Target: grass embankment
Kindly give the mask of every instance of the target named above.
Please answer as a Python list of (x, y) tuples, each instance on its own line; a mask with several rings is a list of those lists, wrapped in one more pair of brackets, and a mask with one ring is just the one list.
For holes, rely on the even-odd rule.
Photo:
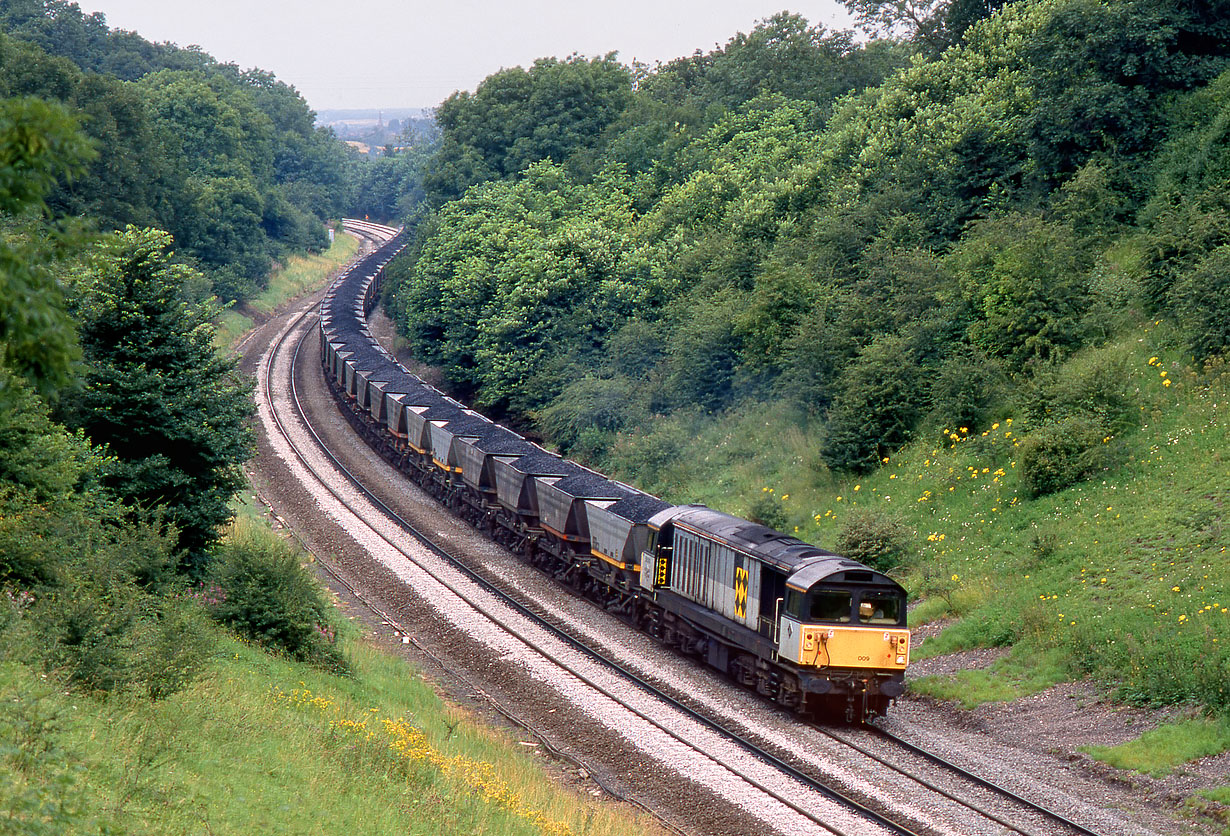
[(242, 309), (229, 308), (218, 317), (216, 343), (223, 348), (232, 346), (253, 327), (255, 320), (251, 314), (269, 314), (291, 300), (320, 287), (328, 276), (347, 262), (357, 252), (359, 244), (356, 238), (338, 231), (330, 248), (319, 255), (296, 255), (288, 258), (286, 264), (271, 274), (267, 288), (257, 297), (245, 303)]
[[(217, 647), (185, 688), (155, 701), (136, 688), (97, 696), (68, 690), (60, 671), (43, 669), (16, 645), (0, 646), (0, 832), (26, 835), (207, 833), (212, 834), (432, 834), (638, 834), (654, 831), (653, 823), (555, 784), (535, 760), (534, 747), (488, 727), (442, 701), (408, 665), (365, 644), (354, 628), (327, 627), (344, 664), (327, 665), (345, 676), (279, 656), (233, 638), (207, 618), (191, 621), (204, 632), (193, 644)], [(343, 235), (329, 257), (303, 260), (294, 277), (275, 276), (265, 304), (275, 307), (291, 287), (313, 289), (355, 249), (353, 239)], [(236, 504), (238, 518), (224, 547), (276, 556), (282, 551), (249, 494)], [(272, 589), (247, 591), (251, 620), (271, 616), (270, 607), (288, 607), (278, 623), (316, 619), (299, 598)], [(30, 601), (3, 590), (10, 610), (21, 611)], [(207, 609), (219, 602), (195, 589), (187, 595)]]
[(66, 693), (41, 674), (17, 663), (0, 665), (0, 819), (0, 831), (24, 833), (77, 833), (348, 834), (613, 834), (646, 832), (651, 826), (560, 789), (547, 778), (527, 748), (445, 704), (403, 663), (352, 640), (348, 648), (355, 675), (343, 678), (287, 661), (228, 638), (220, 638), (220, 651), (205, 676), (188, 689), (159, 702), (119, 695), (103, 700)]
[[(1027, 695), (1060, 681), (1090, 677), (1111, 687), (1121, 699), (1141, 704), (1191, 704), (1230, 717), (1230, 569), (1226, 503), (1230, 496), (1230, 370), (1224, 363), (1195, 369), (1163, 326), (1149, 321), (1113, 345), (1072, 358), (1058, 378), (1086, 376), (1095, 385), (1109, 356), (1122, 372), (1115, 384), (1129, 401), (1130, 419), (1102, 441), (1108, 467), (1062, 491), (1031, 498), (1021, 481), (1020, 453), (1032, 428), (1025, 416), (1007, 411), (984, 428), (937, 427), (862, 477), (832, 475), (816, 462), (819, 436), (773, 406), (750, 409), (721, 421), (664, 421), (647, 440), (623, 439), (611, 457), (619, 474), (679, 501), (697, 501), (745, 514), (771, 517), (804, 539), (833, 546), (853, 518), (870, 513), (895, 517), (914, 531), (913, 553), (894, 570), (919, 603), (910, 617), (915, 625), (947, 616), (956, 621), (918, 648), (915, 659), (978, 647), (1012, 646), (1008, 656), (989, 669), (916, 681), (914, 690), (972, 704)], [(680, 452), (679, 466), (658, 468), (648, 453), (658, 446)]]

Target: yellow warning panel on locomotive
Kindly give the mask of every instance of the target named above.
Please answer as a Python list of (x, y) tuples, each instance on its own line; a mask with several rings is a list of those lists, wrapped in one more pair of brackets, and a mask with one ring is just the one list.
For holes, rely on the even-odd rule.
[(844, 627), (824, 625), (804, 625), (801, 630), (798, 660), (801, 665), (811, 667), (903, 669), (909, 664), (909, 630), (882, 630), (859, 627)]

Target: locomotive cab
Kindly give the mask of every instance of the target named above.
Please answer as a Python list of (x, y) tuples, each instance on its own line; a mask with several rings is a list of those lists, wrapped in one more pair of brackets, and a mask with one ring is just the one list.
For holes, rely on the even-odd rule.
[(805, 593), (788, 587), (783, 613), (799, 622), (814, 623), (881, 625), (899, 627), (905, 627), (905, 593), (876, 587), (870, 588), (831, 584), (817, 586)]
[(833, 689), (892, 698), (903, 693), (903, 673), (909, 661), (909, 633), (906, 626), (906, 592), (895, 580), (854, 562), (836, 556), (822, 558), (801, 567), (789, 578), (778, 633), (778, 656), (824, 679), (809, 679), (810, 689)]

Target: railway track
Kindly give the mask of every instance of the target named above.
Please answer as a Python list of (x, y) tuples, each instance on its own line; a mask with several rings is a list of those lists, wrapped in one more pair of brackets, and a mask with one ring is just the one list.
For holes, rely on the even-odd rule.
[[(268, 419), (304, 473), (360, 523), (377, 532), (386, 549), (411, 562), (450, 594), (472, 603), (475, 612), (494, 623), (518, 622), (507, 628), (516, 641), (540, 654), (602, 698), (609, 699), (638, 722), (696, 753), (713, 767), (730, 773), (729, 777), (793, 813), (804, 826), (802, 832), (928, 834), (953, 833), (1076, 833), (1089, 835), (1095, 832), (1013, 794), (930, 753), (914, 750), (977, 789), (956, 791), (939, 786), (936, 780), (895, 764), (850, 740), (847, 734), (820, 729), (823, 735), (901, 775), (920, 788), (909, 800), (908, 810), (887, 810), (875, 799), (858, 799), (817, 776), (814, 765), (798, 762), (797, 753), (778, 753), (701, 707), (692, 706), (687, 695), (672, 694), (637, 671), (610, 660), (539, 605), (443, 549), (401, 517), (349, 471), (320, 434), (313, 430), (294, 382), (303, 342), (313, 335), (314, 313), (308, 310), (282, 331), (261, 365), (265, 408), (277, 403), (282, 408), (269, 410)], [(966, 811), (982, 825), (964, 830), (935, 825), (925, 810), (954, 805)], [(393, 232), (377, 225), (347, 222), (347, 229), (379, 243)], [(735, 746), (752, 769), (734, 770), (729, 752), (713, 753), (711, 744), (714, 740)], [(967, 797), (974, 792), (999, 793), (999, 813)], [(289, 390), (279, 395), (277, 381), (289, 381)], [(673, 719), (663, 722), (663, 706), (669, 706)], [(408, 537), (417, 547), (407, 550), (400, 541)], [(559, 647), (568, 648), (567, 659), (557, 659)], [(306, 436), (289, 425), (293, 422), (309, 431)], [(935, 800), (923, 803), (918, 796), (930, 794)], [(370, 522), (373, 512), (381, 517), (379, 524)], [(901, 747), (912, 745), (895, 738)], [(935, 818), (953, 818), (951, 812)]]
[[(267, 405), (285, 403), (292, 417), (271, 409), (269, 418), (304, 470), (359, 522), (375, 511), (385, 517), (432, 555), (448, 563), (458, 574), (446, 573), (382, 532), (377, 534), (389, 549), (396, 552), (481, 616), (505, 630), (516, 641), (541, 656), (592, 691), (623, 708), (635, 722), (646, 724), (660, 734), (695, 752), (715, 768), (794, 813), (805, 826), (787, 827), (786, 831), (831, 833), (837, 836), (870, 833), (889, 833), (907, 836), (916, 832), (823, 788), (800, 773), (766, 755), (738, 769), (730, 764), (728, 755), (710, 752), (714, 743), (725, 744), (718, 730), (687, 709), (676, 709), (693, 724), (661, 719), (663, 711), (642, 698), (662, 699), (656, 690), (641, 681), (639, 700), (610, 685), (610, 672), (619, 675), (619, 668), (591, 652), (579, 640), (539, 619), (534, 613), (431, 542), (363, 486), (309, 425), (293, 380), (304, 339), (314, 335), (312, 312), (304, 313), (281, 334), (262, 364), (262, 387)], [(557, 640), (592, 665), (578, 664), (577, 659), (560, 658), (559, 648), (544, 647), (544, 638)], [(305, 450), (303, 440), (287, 424), (291, 419), (301, 423), (316, 446), (316, 451)], [(832, 822), (852, 810), (859, 812), (859, 829), (847, 829)], [(799, 797), (807, 795), (792, 780), (813, 791), (821, 801), (845, 806), (842, 810), (827, 809), (813, 797), (800, 804)], [(275, 377), (292, 382), (286, 400), (275, 391)], [(544, 629), (538, 636), (525, 628), (525, 621)], [(509, 614), (522, 616), (522, 624), (510, 624)], [(339, 476), (349, 489), (338, 490), (335, 481)], [(865, 829), (868, 821), (880, 824), (875, 830)], [(333, 473), (324, 472), (323, 463), (334, 469)]]

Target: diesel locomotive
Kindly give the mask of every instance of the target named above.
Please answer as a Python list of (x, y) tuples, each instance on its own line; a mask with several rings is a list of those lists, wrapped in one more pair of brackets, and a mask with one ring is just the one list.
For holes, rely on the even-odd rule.
[(909, 656), (905, 589), (885, 574), (767, 527), (698, 505), (675, 506), (554, 454), (459, 403), (407, 371), (372, 338), (366, 318), (378, 297), (386, 263), (404, 246), (399, 236), (355, 264), (332, 285), (320, 308), (320, 358), (330, 390), (352, 425), (382, 457), (481, 531), (613, 613), (683, 653), (699, 659), (793, 711), (825, 719), (862, 720), (885, 713), (892, 700), (901, 695)]

